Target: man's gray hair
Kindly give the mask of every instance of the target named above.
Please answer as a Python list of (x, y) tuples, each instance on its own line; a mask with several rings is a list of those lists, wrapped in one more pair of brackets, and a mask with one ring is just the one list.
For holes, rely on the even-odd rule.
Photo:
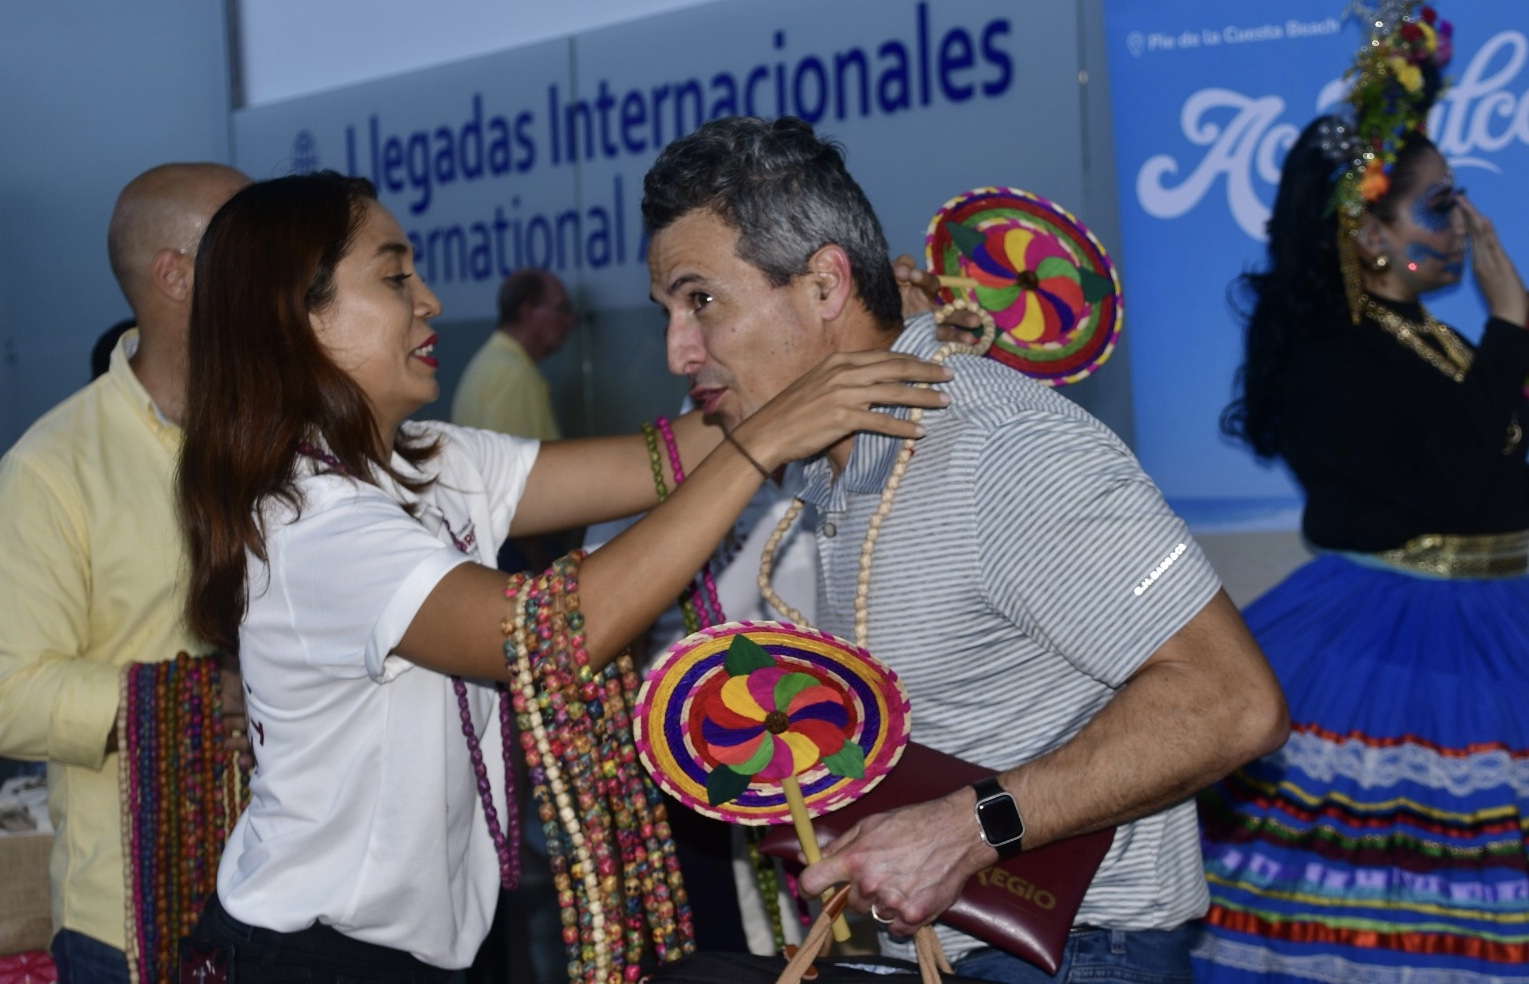
[(889, 262), (885, 235), (863, 191), (848, 173), (839, 146), (817, 138), (810, 124), (796, 118), (727, 117), (709, 122), (667, 146), (645, 177), (642, 209), (646, 231), (653, 236), (690, 212), (708, 209), (738, 232), (737, 255), (763, 273), (774, 287), (785, 286), (793, 277), (808, 273), (808, 261), (823, 245), (836, 244), (848, 254), (857, 295), (875, 320), (883, 324), (901, 324), (901, 299)]

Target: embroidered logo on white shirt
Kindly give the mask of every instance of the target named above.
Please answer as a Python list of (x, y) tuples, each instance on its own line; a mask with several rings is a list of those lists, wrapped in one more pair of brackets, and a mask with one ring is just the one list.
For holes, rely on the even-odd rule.
[(1134, 589), (1134, 594), (1139, 597), (1156, 582), (1172, 565), (1176, 560), (1186, 552), (1188, 546), (1184, 543), (1179, 543)]

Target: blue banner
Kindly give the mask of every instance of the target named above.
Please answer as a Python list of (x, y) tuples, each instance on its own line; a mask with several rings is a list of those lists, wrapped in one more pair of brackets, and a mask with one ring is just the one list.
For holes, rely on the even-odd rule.
[[(1264, 228), (1276, 191), (1284, 154), (1313, 116), (1343, 106), (1343, 74), (1366, 36), (1340, 0), (1283, 0), (1276, 17), (1265, 5), (1225, 5), (1196, 0), (1106, 0), (1111, 97), (1121, 210), (1121, 262), (1131, 346), (1135, 431), (1139, 457), (1170, 499), (1199, 528), (1293, 528), (1299, 511), (1299, 489), (1283, 468), (1259, 465), (1245, 448), (1219, 435), (1218, 416), (1231, 397), (1233, 376), (1241, 358), (1241, 327), (1227, 294), (1238, 274), (1263, 263)], [(1455, 18), (1455, 55), (1446, 73), (1452, 84), (1431, 115), (1429, 130), (1474, 203), (1495, 221), (1507, 249), (1523, 268), (1529, 257), (1520, 186), (1529, 176), (1529, 99), (1524, 68), (1529, 52), (1521, 0), (1475, 0), (1440, 8), (1441, 16)], [(1479, 337), (1486, 311), (1469, 276), (1465, 284), (1428, 298), (1431, 311), (1472, 338)]]
[[(527, 266), (550, 267), (563, 278), (583, 319), (571, 343), (543, 365), (570, 434), (622, 431), (678, 406), (685, 384), (667, 371), (661, 317), (650, 299), (640, 207), (644, 174), (665, 144), (709, 118), (734, 113), (801, 116), (844, 146), (848, 164), (881, 218), (892, 251), (922, 255), (927, 225), (944, 201), (973, 187), (1014, 184), (1063, 204), (1113, 248), (1114, 187), (1089, 182), (1085, 143), (1095, 135), (1087, 124), (1106, 115), (1104, 88), (1085, 85), (1084, 50), (1102, 62), (1102, 25), (1085, 27), (1073, 5), (1037, 0), (968, 0), (956, 4), (921, 0), (780, 0), (767, 4), (728, 0), (244, 111), (234, 114), (235, 163), (255, 177), (326, 167), (370, 177), (415, 247), (417, 265), (443, 301), (439, 378), (445, 398), (426, 413), (439, 413), (494, 313), (496, 288), (509, 271)], [(1126, 358), (1068, 393), (1129, 435)]]
[[(920, 254), (926, 224), (944, 200), (975, 185), (1017, 183), (1082, 209), (1082, 127), (1077, 110), (1077, 22), (1071, 10), (1034, 4), (1021, 23), (1007, 0), (944, 5), (921, 0), (841, 0), (826, 19), (806, 0), (769, 4), (711, 4), (235, 114), (236, 163), (256, 177), (326, 167), (369, 177), (409, 234), (422, 269), (446, 304), (448, 318), (489, 316), (498, 282), (522, 266), (549, 267), (577, 286), (583, 303), (599, 308), (647, 304), (648, 281), (639, 209), (643, 176), (661, 148), (707, 119), (739, 113), (801, 116), (847, 147), (849, 166), (870, 196), (896, 249)], [(959, 154), (929, 138), (938, 133), (962, 133)], [(1047, 145), (1036, 149), (1019, 119), (1052, 136)]]

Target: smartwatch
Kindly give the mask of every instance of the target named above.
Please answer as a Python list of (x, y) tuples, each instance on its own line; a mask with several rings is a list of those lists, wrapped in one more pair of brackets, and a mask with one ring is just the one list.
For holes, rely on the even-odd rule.
[(975, 813), (983, 841), (998, 852), (1000, 860), (1006, 860), (1020, 854), (1025, 830), (1025, 826), (1014, 797), (1003, 788), (996, 779), (989, 777), (972, 784), (976, 794)]

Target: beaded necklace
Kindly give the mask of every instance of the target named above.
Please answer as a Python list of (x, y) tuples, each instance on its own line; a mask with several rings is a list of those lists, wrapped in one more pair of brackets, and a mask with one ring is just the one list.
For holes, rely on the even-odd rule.
[[(863, 649), (868, 649), (868, 599), (873, 556), (882, 524), (891, 511), (897, 491), (912, 459), (917, 438), (908, 438), (902, 443), (892, 470), (885, 484), (877, 511), (871, 516), (860, 554), (854, 602), (854, 642)], [(801, 612), (787, 605), (773, 589), (772, 578), (775, 556), (786, 533), (800, 514), (805, 502), (798, 497), (792, 503), (767, 540), (762, 554), (758, 585), (767, 602), (778, 612), (792, 622), (804, 626), (809, 624)], [(937, 324), (959, 310), (974, 311), (982, 321), (982, 336), (971, 346), (950, 341), (939, 348), (929, 361), (941, 364), (952, 354), (984, 355), (991, 346), (996, 335), (996, 325), (991, 314), (963, 298), (958, 298), (936, 313)], [(911, 423), (918, 423), (923, 417), (923, 408), (913, 407), (908, 418)]]
[(584, 552), (576, 551), (540, 575), (512, 574), (505, 590), (513, 611), (500, 625), (506, 637), (505, 657), (532, 790), (547, 835), (548, 853), (561, 912), (569, 981), (612, 984), (639, 980), (643, 953), (650, 942), (659, 961), (670, 961), (694, 950), (693, 923), (661, 794), (641, 768), (632, 737), (629, 707), (639, 687), (635, 665), (627, 653), (598, 673), (590, 668), (578, 595), (578, 567)]
[(216, 890), (216, 875), (224, 843), (249, 796), (248, 779), (235, 754), (224, 750), (225, 735), (221, 703), (222, 679), (216, 658), (182, 653), (165, 662), (128, 664), (121, 673), (117, 724), (119, 785), (126, 904), (125, 952), (132, 981), (168, 980), (176, 964), (178, 939), (191, 931), (209, 895)]
[[(687, 631), (693, 633), (703, 627), (725, 623), (727, 619), (723, 611), (709, 561), (702, 566), (699, 576), (692, 583), (688, 594), (689, 607), (685, 609)], [(686, 475), (675, 437), (669, 419), (661, 416), (654, 422), (665, 443), (676, 487), (684, 482)], [(655, 469), (655, 485), (659, 500), (663, 501), (667, 496), (667, 489), (663, 481), (661, 469)], [(656, 461), (656, 449), (650, 447), (650, 460)]]
[[(503, 685), (496, 685), (496, 703), (500, 727), (502, 761), (505, 780), (506, 823), (501, 827), (492, 794), (492, 789), (478, 736), (473, 725), (466, 684), (458, 675), (451, 675), (463, 734), (466, 740), (477, 789), (498, 861), (501, 886), (507, 891), (513, 891), (518, 885), (521, 873), (520, 860), (521, 835), (516, 805), (512, 745), (511, 711)], [(344, 464), (328, 452), (308, 442), (300, 442), (297, 450), (301, 455), (320, 462), (342, 475), (349, 474)], [(442, 523), (453, 545), (463, 554), (471, 555), (472, 547), (457, 535), (446, 517), (442, 514)]]
[[(654, 424), (643, 422), (641, 427), (646, 443), (658, 501), (662, 503), (667, 500), (668, 489), (664, 480), (659, 445), (658, 431)], [(698, 595), (693, 582), (691, 588), (680, 595), (678, 602), (687, 633), (694, 633), (701, 625), (701, 618), (698, 609)], [(671, 468), (678, 459), (676, 446), (672, 445), (672, 429), (668, 428), (668, 419), (660, 417), (657, 424), (666, 429), (667, 439), (671, 444)], [(682, 470), (675, 475), (683, 475)]]

